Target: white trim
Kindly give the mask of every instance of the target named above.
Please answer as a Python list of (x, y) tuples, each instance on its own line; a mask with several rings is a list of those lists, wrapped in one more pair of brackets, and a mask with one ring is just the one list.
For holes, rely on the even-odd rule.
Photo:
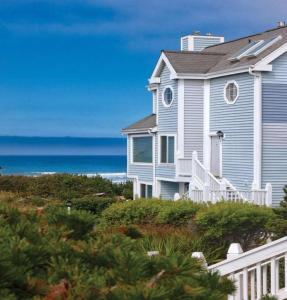
[(203, 124), (203, 153), (203, 159), (204, 165), (209, 171), (210, 167), (210, 153), (211, 143), (209, 135), (210, 125), (210, 80), (205, 80), (204, 83), (204, 103)]
[[(138, 180), (138, 184), (139, 188), (138, 193), (139, 191), (138, 195), (139, 193), (139, 198), (143, 198), (141, 196), (141, 185), (145, 185), (145, 193), (147, 197), (147, 186), (151, 186), (152, 188), (152, 198), (153, 196), (153, 182)], [(145, 199), (148, 199), (146, 196)]]
[[(158, 135), (158, 165), (161, 166), (175, 166), (177, 161), (176, 153), (177, 145), (177, 135), (172, 133), (171, 134), (167, 133), (163, 133)], [(163, 136), (170, 137), (174, 137), (174, 163), (162, 163), (161, 160), (161, 137)], [(168, 138), (167, 140), (167, 151), (168, 149)], [(167, 160), (168, 158), (168, 151), (167, 153)]]
[(157, 192), (157, 188), (156, 173), (156, 158), (155, 160), (156, 156), (156, 134), (153, 134), (153, 189), (152, 193), (153, 197), (156, 197)]
[(265, 57), (255, 64), (254, 67), (255, 68), (261, 67), (267, 65), (286, 52), (287, 52), (287, 43), (286, 43), (281, 46)]
[(152, 91), (152, 92), (153, 107), (152, 108), (153, 114), (157, 114), (157, 97), (158, 89), (156, 89)]
[(157, 78), (159, 74), (159, 72), (161, 68), (163, 63), (165, 63), (169, 70), (171, 74), (176, 74), (175, 70), (174, 69), (170, 63), (168, 59), (164, 53), (165, 52), (162, 52), (154, 70), (149, 80), (149, 82), (152, 82), (157, 79), (154, 78)]
[(262, 77), (261, 73), (255, 73), (254, 76), (254, 142), (254, 150), (253, 157), (254, 169), (253, 188), (261, 189), (261, 175), (262, 153)]
[[(230, 105), (235, 104), (235, 103), (237, 100), (239, 96), (239, 87), (238, 83), (234, 80), (231, 80), (227, 81), (224, 87), (224, 90), (223, 90), (225, 102)], [(237, 89), (237, 93), (236, 98), (232, 101), (229, 100), (226, 95), (226, 91), (229, 84), (230, 86), (230, 84), (234, 84), (235, 85)]]
[[(174, 96), (175, 98), (174, 91), (174, 90), (172, 86), (170, 85), (166, 85), (168, 86), (165, 86), (162, 92), (162, 103), (164, 107), (169, 108), (171, 107), (174, 101)], [(172, 91), (172, 100), (170, 104), (167, 104), (165, 101), (165, 95), (164, 97), (165, 92), (168, 88), (169, 89)]]
[(149, 163), (143, 162), (134, 162), (133, 151), (133, 140), (134, 138), (143, 137), (151, 137), (152, 139), (152, 148), (154, 143), (155, 143), (154, 138), (152, 134), (140, 134), (138, 135), (130, 135), (131, 139), (130, 144), (131, 148), (130, 149), (131, 155), (130, 164), (133, 165), (150, 166), (152, 166), (153, 165), (155, 161), (155, 157), (153, 155), (152, 160), (152, 162), (147, 162)]
[(160, 84), (161, 80), (161, 78), (159, 77), (153, 77), (149, 80), (149, 84)]
[(184, 112), (184, 80), (182, 79), (181, 78), (178, 82), (178, 131), (177, 135), (178, 141), (177, 158), (184, 158)]

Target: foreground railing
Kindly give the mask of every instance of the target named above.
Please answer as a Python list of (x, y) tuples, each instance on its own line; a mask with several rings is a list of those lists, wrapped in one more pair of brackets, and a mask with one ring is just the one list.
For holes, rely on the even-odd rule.
[[(208, 271), (217, 272), (222, 276), (227, 276), (235, 282), (236, 288), (236, 292), (228, 297), (228, 300), (260, 300), (263, 295), (271, 295), (277, 297), (278, 300), (287, 299), (287, 237), (285, 237), (244, 253), (243, 252), (240, 244), (231, 244), (227, 255), (227, 259), (214, 265), (208, 266)], [(195, 257), (203, 259), (205, 258), (200, 252), (193, 255)]]

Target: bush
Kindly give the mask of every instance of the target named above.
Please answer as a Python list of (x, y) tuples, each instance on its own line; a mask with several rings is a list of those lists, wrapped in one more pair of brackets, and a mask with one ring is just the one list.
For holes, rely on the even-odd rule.
[(103, 210), (104, 210), (111, 205), (117, 201), (113, 198), (109, 198), (91, 197), (84, 197), (86, 198), (77, 199), (73, 199), (72, 202), (72, 209), (83, 210), (84, 210), (96, 215), (100, 215)]
[(200, 244), (208, 248), (214, 249), (214, 257), (223, 258), (226, 256), (226, 252), (230, 244), (236, 242), (240, 243), (245, 251), (265, 242), (267, 238), (272, 236), (268, 225), (274, 221), (276, 217), (271, 208), (243, 203), (225, 202), (221, 202), (214, 205), (209, 206), (199, 211), (196, 216), (195, 220), (196, 232), (201, 242)]
[(47, 209), (47, 219), (48, 223), (52, 225), (63, 226), (70, 232), (66, 235), (70, 238), (75, 239), (84, 239), (87, 234), (91, 232), (94, 228), (96, 220), (95, 221), (95, 216), (85, 211), (81, 211), (73, 210), (69, 213), (68, 213), (67, 209), (61, 208), (51, 208), (51, 207)]
[(178, 202), (158, 200), (146, 199), (140, 199), (133, 201), (129, 201), (122, 203), (117, 203), (112, 205), (104, 211), (103, 210), (102, 217), (103, 223), (107, 225), (120, 225), (139, 224), (137, 225), (154, 223), (157, 224), (168, 224), (177, 226), (187, 224), (195, 215), (201, 206), (189, 201), (178, 201)]

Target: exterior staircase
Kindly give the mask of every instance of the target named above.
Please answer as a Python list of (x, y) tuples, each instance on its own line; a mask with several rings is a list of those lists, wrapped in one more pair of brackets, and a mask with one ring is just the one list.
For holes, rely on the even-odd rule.
[(235, 188), (226, 178), (217, 178), (199, 161), (198, 156), (196, 150), (193, 153), (191, 164), (191, 180), (189, 189), (188, 193), (184, 195), (184, 198), (189, 198), (196, 202), (210, 202), (215, 203), (222, 200), (233, 201), (241, 201), (254, 203), (254, 204), (270, 206), (272, 203), (272, 189), (271, 184), (267, 184), (265, 189), (261, 190), (257, 189), (253, 189), (249, 191), (240, 191)]

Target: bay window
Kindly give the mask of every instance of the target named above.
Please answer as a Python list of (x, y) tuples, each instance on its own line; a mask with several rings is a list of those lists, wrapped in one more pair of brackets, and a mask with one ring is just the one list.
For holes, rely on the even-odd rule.
[(132, 148), (133, 156), (132, 154), (133, 159), (133, 163), (152, 163), (153, 161), (153, 141), (152, 136), (144, 136), (146, 137), (140, 136), (142, 137), (133, 137), (133, 150)]
[(175, 140), (174, 136), (161, 136), (160, 141), (160, 158), (161, 156), (160, 162), (163, 163), (169, 163), (173, 164), (174, 162), (175, 144)]

